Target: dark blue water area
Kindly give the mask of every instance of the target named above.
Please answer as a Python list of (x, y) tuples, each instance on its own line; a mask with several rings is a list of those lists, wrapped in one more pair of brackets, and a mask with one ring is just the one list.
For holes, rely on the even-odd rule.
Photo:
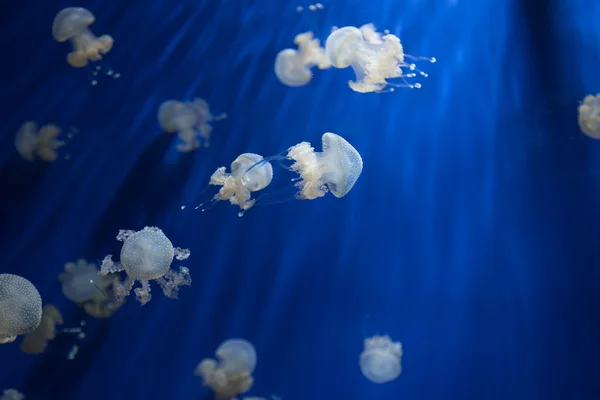
[[(31, 400), (202, 399), (207, 392), (192, 370), (226, 338), (244, 337), (255, 345), (259, 359), (250, 395), (266, 396), (272, 393), (289, 400), (416, 399), (599, 399), (600, 385), (600, 144), (579, 133), (576, 107), (586, 94), (600, 92), (600, 3), (592, 0), (562, 1), (507, 0), (328, 1), (323, 11), (296, 13), (296, 3), (262, 0), (99, 0), (79, 2), (97, 16), (92, 31), (114, 36), (114, 47), (101, 64), (121, 73), (119, 80), (103, 77), (95, 87), (88, 83), (93, 68), (73, 69), (64, 61), (70, 45), (53, 41), (50, 30), (55, 13), (72, 3), (57, 0), (0, 2), (0, 93), (2, 132), (0, 139), (0, 272), (23, 275), (36, 285), (45, 303), (57, 305), (70, 325), (87, 320), (85, 340), (60, 335), (44, 355), (22, 355), (17, 342), (0, 346), (0, 389), (17, 388)], [(257, 206), (240, 218), (235, 207), (223, 202), (204, 212), (193, 208), (216, 193), (206, 186), (212, 172), (246, 151), (272, 156), (303, 140), (319, 148), (322, 133), (332, 131), (346, 138), (362, 155), (365, 170), (349, 195)], [(57, 276), (65, 263), (82, 257), (92, 261), (119, 254), (118, 229), (138, 229), (159, 226), (176, 246), (192, 250), (187, 265), (194, 282), (180, 291), (179, 300), (167, 299), (153, 282), (152, 300), (141, 308), (132, 296), (109, 320), (93, 320), (63, 296)], [(272, 68), (277, 52), (292, 45), (294, 35), (311, 29), (324, 41), (332, 27), (370, 23), (399, 35), (408, 54), (437, 57), (437, 64), (419, 63), (429, 74), (420, 90), (401, 89), (385, 94), (359, 94), (347, 88), (352, 70), (317, 70), (309, 85), (291, 89), (277, 81)], [(171, 98), (187, 100), (204, 97), (216, 113), (227, 112), (230, 118), (216, 123), (210, 147), (185, 154), (176, 151), (177, 137), (161, 131), (155, 115), (161, 102)], [(61, 158), (51, 164), (24, 162), (14, 148), (14, 135), (25, 120), (77, 127), (81, 132), (60, 149)], [(402, 375), (391, 383), (376, 385), (362, 376), (358, 363), (365, 335), (386, 334), (403, 343)], [(65, 358), (73, 343), (81, 347), (74, 361)], [(288, 173), (275, 163), (275, 175)]]

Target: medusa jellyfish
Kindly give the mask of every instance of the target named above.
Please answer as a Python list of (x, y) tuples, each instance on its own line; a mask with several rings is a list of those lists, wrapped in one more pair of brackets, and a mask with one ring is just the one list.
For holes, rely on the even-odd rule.
[(179, 138), (183, 142), (176, 145), (177, 150), (181, 152), (188, 152), (198, 149), (203, 141), (205, 147), (209, 147), (213, 127), (210, 122), (217, 121), (227, 118), (227, 114), (223, 113), (216, 116), (211, 113), (209, 104), (203, 99), (199, 98), (189, 102), (182, 102), (175, 100), (167, 100), (161, 104), (157, 113), (158, 120), (161, 127), (165, 132), (172, 133), (177, 133)]
[(42, 126), (38, 129), (37, 124), (32, 121), (28, 121), (22, 124), (15, 138), (15, 145), (19, 154), (26, 160), (32, 162), (36, 156), (47, 162), (54, 162), (57, 158), (57, 149), (66, 143), (63, 142), (56, 139), (60, 135), (61, 130), (58, 126), (50, 124)]
[(176, 299), (180, 286), (192, 284), (188, 268), (180, 266), (179, 273), (170, 268), (174, 257), (181, 261), (189, 257), (191, 251), (173, 246), (162, 230), (156, 227), (146, 227), (139, 231), (127, 230), (120, 230), (116, 240), (124, 242), (120, 254), (120, 262), (114, 263), (111, 255), (107, 255), (102, 262), (100, 274), (105, 275), (116, 272), (125, 271), (127, 275), (126, 279), (122, 284), (117, 277), (113, 283), (113, 288), (117, 301), (121, 301), (128, 296), (136, 280), (140, 282), (142, 287), (134, 290), (137, 300), (144, 306), (151, 298), (149, 281), (153, 280), (157, 282), (167, 297)]
[[(367, 24), (359, 28), (348, 26), (334, 30), (327, 39), (325, 49), (328, 57), (335, 68), (342, 68), (352, 67), (356, 75), (356, 80), (348, 82), (349, 87), (354, 91), (362, 93), (375, 92), (380, 93), (388, 86), (416, 88), (421, 88), (420, 83), (409, 84), (406, 80), (408, 78), (414, 78), (418, 72), (421, 76), (427, 77), (426, 73), (417, 69), (415, 63), (406, 63), (404, 59), (421, 60), (427, 60), (434, 64), (436, 58), (415, 57), (405, 53), (399, 38), (391, 34), (380, 35), (372, 24)], [(401, 84), (388, 82), (387, 79), (399, 78), (404, 82)], [(404, 73), (402, 69), (408, 69), (409, 73)], [(393, 87), (388, 90), (393, 91)]]
[(39, 326), (42, 316), (42, 302), (39, 292), (31, 282), (24, 278), (16, 275), (8, 274), (0, 274), (0, 344), (7, 343), (14, 341), (18, 335), (23, 335), (33, 331)]
[(44, 352), (47, 346), (48, 342), (55, 339), (57, 331), (57, 325), (62, 325), (64, 322), (61, 312), (54, 306), (50, 304), (43, 306), (41, 321), (36, 329), (26, 334), (23, 341), (20, 345), (20, 348), (23, 353), (30, 354), (39, 354)]
[(17, 390), (15, 389), (6, 389), (8, 390), (4, 390), (2, 396), (0, 396), (0, 400), (24, 400), (25, 396)]
[(311, 80), (313, 75), (310, 69), (316, 65), (320, 70), (331, 68), (331, 63), (324, 50), (320, 45), (319, 39), (314, 38), (312, 32), (307, 32), (297, 35), (293, 41), (298, 46), (298, 50), (288, 48), (280, 51), (276, 57), (274, 68), (277, 78), (285, 85), (292, 87), (296, 87), (305, 85)]
[(382, 336), (375, 335), (364, 340), (364, 350), (360, 355), (359, 362), (361, 371), (366, 378), (371, 381), (379, 384), (388, 382), (397, 378), (400, 374), (402, 370), (401, 366), (402, 346), (400, 342), (393, 342), (388, 335)]
[(103, 35), (98, 38), (87, 28), (94, 23), (95, 19), (94, 15), (87, 9), (79, 7), (69, 7), (61, 10), (55, 17), (52, 28), (52, 34), (55, 40), (59, 42), (71, 41), (74, 50), (67, 55), (67, 62), (72, 66), (78, 68), (86, 66), (90, 61), (93, 62), (101, 60), (103, 55), (107, 54), (112, 49), (113, 43), (113, 38), (108, 35)]
[(578, 121), (581, 131), (587, 136), (593, 139), (600, 139), (600, 93), (595, 96), (591, 95), (587, 95), (579, 106), (578, 109)]
[(215, 353), (216, 359), (208, 358), (202, 360), (198, 365), (195, 371), (195, 375), (202, 377), (204, 386), (210, 387), (215, 392), (216, 400), (228, 400), (242, 393), (246, 392), (250, 389), (254, 382), (252, 374), (256, 366), (257, 358), (255, 349), (251, 343), (243, 339), (231, 339), (220, 344)]

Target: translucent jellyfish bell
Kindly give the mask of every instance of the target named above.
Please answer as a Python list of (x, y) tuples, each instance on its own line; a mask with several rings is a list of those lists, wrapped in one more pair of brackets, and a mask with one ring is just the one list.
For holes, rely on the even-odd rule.
[(370, 338), (366, 338), (364, 342), (364, 351), (360, 354), (359, 363), (361, 371), (366, 378), (371, 381), (379, 384), (389, 382), (397, 378), (402, 372), (401, 364), (402, 350), (402, 346), (400, 342), (392, 342), (389, 336), (380, 336), (376, 335)]
[[(334, 30), (327, 39), (325, 47), (326, 54), (335, 68), (343, 68), (352, 67), (356, 75), (356, 80), (348, 82), (349, 87), (356, 92), (364, 93), (373, 92), (380, 93), (388, 86), (416, 88), (421, 88), (420, 83), (410, 84), (405, 79), (415, 77), (417, 73), (424, 77), (428, 77), (426, 73), (417, 69), (415, 63), (406, 63), (404, 58), (410, 58), (414, 60), (427, 60), (434, 64), (436, 58), (414, 57), (405, 53), (399, 38), (393, 34), (379, 35), (371, 23), (358, 28), (349, 26)], [(386, 80), (400, 77), (402, 84), (390, 83)], [(411, 71), (405, 74), (402, 68)], [(392, 87), (389, 91), (393, 91)]]
[(331, 63), (324, 50), (320, 45), (320, 41), (314, 38), (312, 32), (308, 32), (297, 35), (293, 42), (298, 46), (298, 50), (290, 49), (285, 49), (279, 52), (276, 58), (274, 68), (275, 73), (280, 82), (287, 86), (293, 87), (304, 86), (311, 80), (313, 75), (310, 69), (316, 65), (320, 70), (331, 68)]
[(55, 17), (52, 28), (52, 34), (55, 40), (59, 42), (71, 41), (74, 50), (67, 55), (67, 62), (72, 66), (78, 68), (86, 66), (90, 62), (100, 61), (112, 48), (113, 44), (113, 38), (108, 35), (103, 35), (98, 38), (87, 28), (95, 22), (95, 17), (89, 10), (79, 7), (68, 7), (60, 11)]
[(593, 139), (600, 139), (600, 93), (595, 96), (591, 95), (587, 95), (579, 106), (578, 109), (578, 121), (581, 131), (587, 136)]
[(257, 358), (256, 351), (251, 343), (243, 339), (230, 339), (220, 344), (215, 353), (221, 368), (229, 374), (237, 374), (245, 372), (251, 375), (256, 366)]
[(38, 291), (32, 283), (26, 279), (16, 275), (8, 274), (0, 274), (0, 344), (14, 341), (18, 335), (23, 335), (33, 331), (39, 326), (42, 316), (42, 303), (40, 295)]
[(66, 263), (64, 268), (65, 272), (61, 273), (58, 277), (62, 284), (62, 290), (65, 297), (77, 303), (83, 303), (103, 296), (102, 292), (105, 288), (109, 287), (112, 282), (113, 278), (108, 276), (100, 276), (98, 268), (95, 264), (86, 262), (84, 259), (80, 259), (75, 262)]
[(8, 390), (4, 390), (2, 396), (0, 396), (0, 400), (24, 400), (25, 396), (21, 393), (15, 389), (6, 389)]
[(113, 290), (118, 301), (129, 295), (135, 281), (140, 281), (142, 287), (134, 290), (137, 299), (144, 306), (151, 298), (149, 280), (155, 280), (168, 298), (177, 298), (179, 287), (192, 284), (188, 268), (180, 266), (179, 273), (170, 268), (173, 258), (184, 260), (189, 257), (190, 251), (186, 249), (174, 248), (171, 242), (159, 228), (153, 227), (146, 227), (140, 231), (126, 230), (121, 230), (117, 236), (117, 240), (124, 242), (120, 253), (120, 263), (112, 262), (112, 255), (107, 255), (102, 262), (100, 274), (104, 275), (121, 271), (125, 271), (127, 275), (125, 282), (121, 283), (118, 278), (113, 281)]
[(26, 160), (32, 162), (36, 156), (46, 162), (52, 162), (56, 160), (58, 155), (56, 150), (65, 144), (64, 142), (56, 139), (61, 134), (61, 129), (55, 125), (44, 125), (38, 129), (37, 124), (32, 121), (28, 121), (22, 124), (15, 138), (15, 145), (19, 154)]

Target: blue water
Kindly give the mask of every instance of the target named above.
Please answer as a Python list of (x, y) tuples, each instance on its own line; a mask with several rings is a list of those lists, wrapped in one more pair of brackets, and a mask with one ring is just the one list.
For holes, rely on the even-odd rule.
[[(576, 120), (577, 103), (585, 94), (600, 92), (600, 4), (596, 1), (491, 0), (329, 1), (321, 12), (297, 14), (294, 2), (259, 0), (95, 0), (78, 3), (96, 13), (95, 34), (112, 34), (116, 44), (105, 60), (122, 78), (89, 85), (89, 71), (70, 68), (64, 60), (70, 46), (53, 42), (50, 31), (54, 15), (70, 1), (26, 1), (0, 3), (0, 92), (2, 131), (0, 138), (0, 271), (25, 276), (37, 286), (45, 302), (59, 306), (69, 323), (77, 323), (85, 314), (62, 295), (57, 276), (64, 263), (82, 257), (91, 260), (118, 253), (117, 230), (159, 226), (176, 246), (189, 248), (192, 286), (182, 288), (179, 301), (166, 299), (154, 285), (152, 301), (142, 308), (131, 298), (110, 320), (89, 320), (75, 361), (64, 359), (74, 339), (61, 337), (41, 357), (21, 354), (16, 343), (0, 346), (0, 389), (17, 388), (33, 400), (201, 399), (207, 393), (192, 370), (226, 338), (243, 336), (255, 345), (259, 358), (252, 395), (276, 394), (288, 400), (418, 399), (600, 399), (600, 190), (600, 144), (580, 135)], [(203, 192), (212, 172), (245, 151), (273, 155), (302, 140), (318, 145), (323, 132), (336, 132), (352, 143), (364, 158), (364, 171), (350, 195), (256, 207), (239, 219), (236, 208), (222, 203), (203, 213), (193, 207), (213, 193)], [(350, 70), (317, 71), (310, 85), (289, 89), (278, 82), (271, 68), (278, 51), (291, 45), (294, 34), (313, 29), (324, 40), (331, 27), (370, 23), (399, 35), (407, 53), (437, 57), (438, 63), (422, 65), (429, 73), (420, 90), (405, 89), (382, 95), (353, 93), (345, 83), (354, 76)], [(162, 100), (206, 97), (215, 113), (228, 112), (229, 118), (216, 124), (210, 148), (183, 155), (175, 150), (176, 138), (160, 131), (155, 114)], [(47, 165), (23, 162), (14, 149), (14, 135), (23, 121), (30, 120), (80, 128), (80, 133), (60, 151), (73, 157)], [(385, 333), (404, 344), (403, 374), (393, 383), (378, 386), (364, 379), (357, 364), (365, 334)]]

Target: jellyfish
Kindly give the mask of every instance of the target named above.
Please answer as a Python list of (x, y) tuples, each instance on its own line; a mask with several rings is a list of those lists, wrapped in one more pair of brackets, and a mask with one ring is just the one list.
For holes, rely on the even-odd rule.
[(15, 145), (19, 154), (26, 160), (32, 162), (36, 156), (46, 162), (54, 162), (57, 158), (57, 154), (56, 150), (66, 143), (57, 139), (61, 132), (59, 127), (51, 124), (42, 126), (38, 129), (37, 124), (32, 121), (28, 121), (22, 124), (15, 138)]
[(16, 275), (8, 274), (0, 274), (0, 318), (0, 344), (7, 343), (14, 341), (17, 336), (26, 334), (36, 329), (40, 324), (42, 316), (42, 302), (39, 292), (31, 282), (24, 278)]
[(0, 396), (0, 400), (23, 400), (25, 399), (25, 395), (24, 395), (17, 390), (15, 389), (6, 389), (8, 390), (4, 390), (2, 396)]
[(591, 95), (587, 95), (579, 106), (578, 109), (578, 121), (581, 131), (587, 136), (593, 139), (600, 139), (600, 93), (595, 96)]
[(79, 7), (68, 7), (61, 10), (55, 17), (52, 28), (52, 34), (55, 40), (59, 42), (71, 41), (74, 50), (67, 55), (67, 61), (72, 67), (79, 68), (86, 66), (90, 61), (95, 62), (100, 60), (112, 49), (113, 43), (113, 38), (108, 35), (103, 35), (98, 38), (87, 28), (94, 23), (95, 17), (89, 10)]
[(189, 152), (195, 150), (200, 147), (203, 141), (205, 147), (209, 147), (213, 127), (210, 123), (214, 121), (219, 121), (227, 118), (227, 114), (223, 113), (216, 116), (211, 113), (209, 104), (204, 99), (198, 98), (190, 102), (182, 102), (175, 100), (167, 100), (161, 104), (157, 113), (158, 120), (161, 127), (165, 132), (172, 133), (177, 133), (179, 138), (183, 142), (176, 145), (177, 150), (181, 152)]
[(216, 400), (228, 400), (238, 395), (246, 392), (250, 389), (254, 382), (252, 374), (256, 366), (257, 358), (255, 349), (251, 343), (243, 339), (230, 339), (220, 344), (215, 353), (216, 359), (208, 358), (203, 359), (198, 365), (195, 371), (195, 375), (202, 377), (204, 386), (209, 387), (214, 391)]
[(191, 280), (188, 268), (180, 266), (179, 273), (170, 268), (174, 257), (179, 261), (187, 259), (190, 255), (189, 250), (173, 246), (162, 230), (156, 227), (146, 227), (139, 231), (127, 230), (120, 230), (116, 240), (124, 242), (120, 254), (120, 262), (114, 263), (111, 255), (107, 255), (102, 262), (100, 274), (105, 275), (122, 271), (126, 271), (127, 277), (122, 284), (117, 277), (113, 282), (113, 288), (117, 301), (121, 302), (125, 297), (129, 295), (135, 281), (140, 281), (142, 287), (134, 290), (137, 300), (144, 306), (151, 298), (149, 280), (155, 280), (168, 298), (176, 299), (180, 286), (191, 286)]
[(397, 378), (402, 372), (401, 364), (402, 350), (402, 346), (400, 342), (393, 342), (388, 335), (382, 336), (375, 335), (364, 340), (364, 351), (360, 354), (359, 363), (362, 374), (369, 380), (379, 384), (389, 382)]
[(57, 325), (63, 325), (64, 321), (61, 313), (54, 305), (48, 304), (43, 307), (41, 321), (36, 329), (26, 334), (23, 341), (20, 345), (20, 348), (23, 353), (30, 354), (39, 354), (44, 352), (47, 346), (48, 342), (55, 339), (57, 331)]
[[(416, 60), (426, 60), (432, 63), (436, 62), (436, 58), (416, 57), (404, 53), (402, 44), (397, 36), (390, 34), (380, 35), (372, 24), (366, 24), (359, 28), (348, 26), (334, 30), (327, 38), (325, 48), (326, 53), (330, 60), (333, 67), (343, 69), (351, 66), (356, 75), (356, 80), (348, 82), (349, 87), (356, 92), (365, 93), (371, 92), (382, 93), (387, 86), (394, 86), (387, 91), (394, 91), (393, 87), (421, 88), (421, 83), (410, 84), (405, 79), (415, 77), (417, 72), (424, 77), (429, 76), (424, 72), (419, 70), (414, 63), (406, 63), (405, 58)], [(386, 80), (400, 77), (403, 83), (391, 83)], [(411, 72), (404, 73), (403, 68)]]
[(298, 47), (298, 50), (288, 48), (280, 51), (276, 57), (274, 68), (276, 75), (280, 82), (287, 86), (294, 87), (303, 86), (310, 82), (313, 75), (310, 69), (315, 66), (322, 70), (327, 69), (331, 67), (331, 63), (324, 50), (320, 45), (319, 39), (314, 38), (312, 32), (307, 32), (296, 35), (294, 42)]

